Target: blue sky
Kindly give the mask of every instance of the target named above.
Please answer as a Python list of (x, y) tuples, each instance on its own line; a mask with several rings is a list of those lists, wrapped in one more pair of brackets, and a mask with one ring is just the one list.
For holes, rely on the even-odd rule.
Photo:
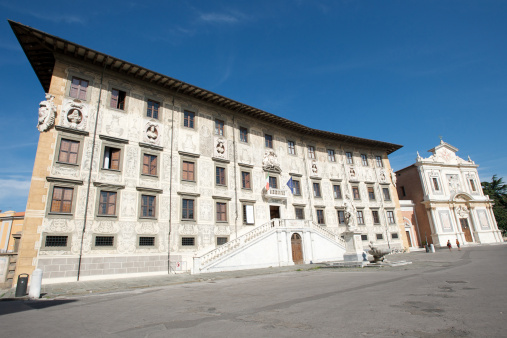
[(374, 1), (303, 1), (122, 1), (0, 1), (0, 75), (0, 90), (2, 102), (0, 132), (0, 209), (24, 211), (39, 133), (36, 128), (38, 103), (44, 99), (44, 92), (8, 24), (7, 18), (123, 59), (314, 128), (400, 144), (405, 146), (390, 156), (392, 167), (397, 170), (413, 164), (418, 150), (423, 156), (439, 142), (439, 136), (460, 150), (458, 155), (466, 159), (468, 155), (479, 164), (480, 179), (489, 180), (494, 173), (507, 179), (507, 155), (505, 134), (507, 130), (507, 1), (426, 0)]

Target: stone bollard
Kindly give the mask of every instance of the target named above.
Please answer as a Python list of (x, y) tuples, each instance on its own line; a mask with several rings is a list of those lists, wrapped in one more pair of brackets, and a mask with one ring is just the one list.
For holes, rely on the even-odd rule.
[(41, 269), (35, 269), (32, 275), (29, 292), (29, 298), (32, 299), (39, 299), (40, 297), (41, 289), (42, 277), (43, 273)]
[(430, 244), (430, 251), (431, 253), (435, 253), (435, 248), (433, 244)]

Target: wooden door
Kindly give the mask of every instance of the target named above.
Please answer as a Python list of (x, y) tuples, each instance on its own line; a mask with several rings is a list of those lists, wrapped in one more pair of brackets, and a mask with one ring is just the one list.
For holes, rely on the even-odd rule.
[(276, 206), (270, 205), (270, 219), (279, 219), (280, 217), (280, 215), (279, 206)]
[(460, 221), (462, 230), (465, 236), (466, 243), (467, 242), (473, 242), (470, 229), (468, 222), (469, 221), (465, 218), (461, 218)]
[(302, 240), (299, 234), (295, 233), (294, 233), (291, 238), (292, 254), (293, 262), (296, 264), (302, 264), (304, 263), (303, 259), (302, 244)]
[(408, 240), (409, 247), (412, 247), (412, 244), (410, 235), (410, 231), (406, 231), (407, 240)]

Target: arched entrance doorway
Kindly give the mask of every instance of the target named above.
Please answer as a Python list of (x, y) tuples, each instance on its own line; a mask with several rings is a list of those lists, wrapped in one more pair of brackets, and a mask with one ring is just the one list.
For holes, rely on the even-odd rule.
[(300, 235), (296, 233), (294, 233), (291, 238), (292, 254), (292, 256), (294, 264), (302, 264), (304, 263), (303, 259), (302, 244), (302, 240)]

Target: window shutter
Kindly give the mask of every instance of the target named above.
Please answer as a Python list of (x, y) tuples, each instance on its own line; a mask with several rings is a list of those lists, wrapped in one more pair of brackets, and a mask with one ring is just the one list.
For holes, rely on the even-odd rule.
[(151, 175), (156, 175), (157, 173), (157, 157), (155, 156), (149, 156), (151, 157), (150, 172)]
[(118, 99), (119, 91), (115, 89), (113, 89), (111, 93), (111, 99), (110, 106), (113, 108), (118, 108)]
[(71, 84), (71, 86), (69, 96), (76, 98), (78, 98), (79, 84), (79, 79), (75, 78), (73, 78)]
[(119, 170), (120, 154), (120, 150), (118, 149), (113, 149), (111, 152), (111, 169), (118, 170)]
[(149, 174), (149, 155), (146, 155), (146, 153), (143, 157), (143, 174)]

